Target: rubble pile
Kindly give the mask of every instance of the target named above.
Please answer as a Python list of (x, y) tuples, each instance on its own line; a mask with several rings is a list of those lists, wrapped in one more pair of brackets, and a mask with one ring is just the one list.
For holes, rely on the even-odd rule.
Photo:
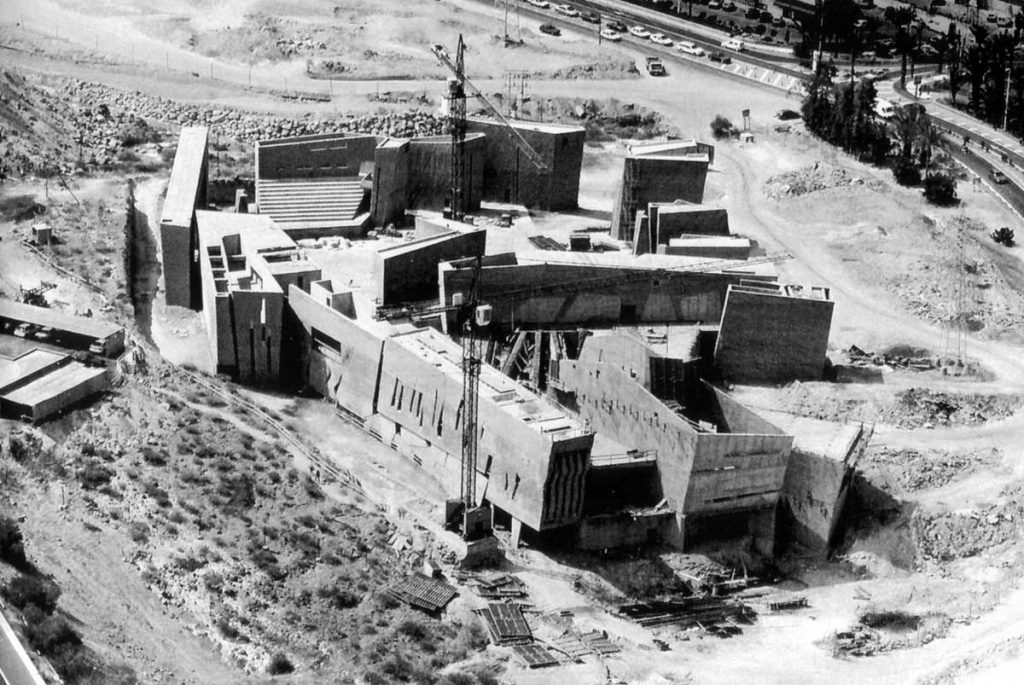
[(781, 199), (785, 197), (796, 197), (831, 188), (855, 185), (865, 185), (875, 190), (883, 185), (879, 182), (852, 176), (846, 169), (824, 165), (819, 162), (813, 165), (777, 175), (771, 178), (766, 182), (764, 192), (771, 199)]
[(382, 136), (408, 137), (438, 135), (444, 132), (444, 120), (431, 112), (413, 107), (401, 112), (383, 112), (361, 115), (338, 115), (327, 119), (307, 118), (294, 119), (226, 108), (177, 102), (136, 92), (128, 92), (74, 79), (58, 79), (52, 84), (5, 71), (0, 76), (0, 151), (0, 177), (40, 173), (45, 165), (50, 164), (67, 173), (77, 166), (107, 168), (122, 158), (126, 151), (140, 144), (160, 141), (165, 130), (187, 125), (209, 125), (220, 138), (248, 144), (260, 139), (323, 133), (364, 133)]
[(531, 74), (534, 78), (558, 80), (577, 80), (623, 78), (638, 78), (640, 73), (633, 60), (617, 59), (599, 63), (581, 64), (550, 71), (538, 71)]
[(869, 448), (864, 456), (862, 466), (873, 465), (882, 466), (895, 481), (900, 490), (907, 492), (938, 488), (972, 472), (980, 465), (990, 461), (999, 452), (993, 449), (991, 457), (984, 455), (977, 451), (971, 451), (959, 453), (940, 450), (925, 452), (912, 449), (896, 449), (889, 447), (880, 446)]
[(309, 118), (299, 119), (265, 115), (233, 109), (194, 105), (146, 95), (138, 92), (117, 91), (97, 84), (75, 81), (66, 88), (66, 94), (87, 107), (103, 104), (142, 118), (162, 121), (174, 125), (202, 125), (216, 127), (218, 135), (248, 143), (267, 138), (325, 133), (364, 133), (382, 136), (410, 137), (442, 134), (444, 126), (442, 119), (431, 112), (414, 109), (404, 112), (391, 112), (362, 115), (342, 115), (325, 120)]
[(920, 559), (936, 561), (947, 561), (974, 556), (990, 548), (1021, 537), (1021, 523), (1024, 518), (1024, 504), (1019, 500), (1019, 489), (1015, 496), (1007, 496), (1005, 503), (992, 505), (976, 511), (957, 511), (931, 515), (916, 510), (911, 520), (912, 534)]
[(848, 630), (836, 633), (833, 650), (835, 656), (868, 656), (903, 649), (920, 647), (946, 635), (952, 622), (949, 617), (939, 614), (919, 616), (899, 611), (871, 611), (863, 614), (859, 622)]
[(883, 411), (879, 420), (903, 428), (930, 428), (939, 425), (977, 425), (991, 420), (1009, 417), (1024, 404), (1024, 399), (1018, 396), (967, 394), (959, 395), (917, 388), (910, 388), (896, 394), (895, 403)]

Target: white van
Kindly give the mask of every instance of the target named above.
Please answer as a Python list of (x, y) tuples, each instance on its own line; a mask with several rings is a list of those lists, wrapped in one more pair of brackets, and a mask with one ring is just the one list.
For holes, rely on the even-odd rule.
[(893, 102), (885, 99), (877, 99), (874, 108), (876, 116), (883, 119), (890, 119), (896, 114), (896, 108)]
[(742, 52), (745, 50), (745, 44), (741, 39), (733, 37), (726, 40), (721, 43), (721, 47), (735, 51)]

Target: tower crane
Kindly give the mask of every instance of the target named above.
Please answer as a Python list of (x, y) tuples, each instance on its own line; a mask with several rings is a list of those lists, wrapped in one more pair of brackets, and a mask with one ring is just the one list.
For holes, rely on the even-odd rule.
[(465, 75), (464, 55), (465, 49), (463, 38), (460, 33), (454, 60), (443, 45), (435, 44), (431, 49), (438, 61), (452, 72), (453, 76), (449, 78), (447, 95), (448, 105), (448, 130), (451, 136), (451, 175), (450, 180), (451, 218), (460, 222), (465, 215), (467, 198), (465, 170), (465, 142), (467, 129), (466, 112), (467, 92), (479, 101), (489, 115), (499, 123), (503, 131), (538, 170), (547, 172), (548, 166), (544, 159), (509, 121)]

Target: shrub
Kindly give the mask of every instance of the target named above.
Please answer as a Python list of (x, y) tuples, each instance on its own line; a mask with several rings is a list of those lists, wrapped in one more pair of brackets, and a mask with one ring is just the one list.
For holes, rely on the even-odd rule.
[(142, 448), (142, 457), (146, 463), (152, 466), (164, 466), (167, 462), (167, 453), (164, 451), (159, 451), (147, 446)]
[(129, 535), (133, 542), (141, 544), (148, 542), (150, 530), (149, 526), (142, 522), (132, 522), (129, 527)]
[(23, 544), (23, 537), (16, 521), (10, 518), (0, 516), (0, 559), (17, 568), (25, 569), (28, 564)]
[(216, 627), (222, 636), (230, 640), (234, 640), (238, 638), (241, 633), (232, 625), (228, 619), (222, 618), (216, 622)]
[(49, 616), (45, 614), (38, 608), (29, 608), (24, 614), (26, 623), (25, 630), (25, 635), (31, 647), (42, 654), (48, 656), (79, 647), (82, 640), (63, 616)]
[(921, 172), (911, 159), (904, 158), (900, 158), (894, 164), (892, 169), (895, 180), (901, 185), (906, 186), (918, 186), (921, 182)]
[(933, 173), (926, 176), (924, 184), (924, 196), (930, 202), (937, 205), (951, 205), (957, 203), (956, 186), (956, 181), (951, 175), (943, 173)]
[(355, 594), (349, 591), (341, 589), (334, 585), (325, 585), (318, 589), (317, 594), (322, 598), (330, 601), (333, 607), (339, 609), (348, 609), (357, 606), (360, 602), (360, 598)]
[(274, 654), (271, 658), (267, 668), (267, 673), (271, 675), (279, 675), (291, 673), (295, 670), (293, 665), (284, 653), (279, 652)]
[(34, 605), (47, 614), (53, 613), (61, 593), (59, 587), (50, 579), (31, 576), (22, 576), (18, 575), (9, 581), (4, 590), (4, 595), (17, 609), (24, 609), (30, 605)]
[(82, 487), (88, 490), (97, 489), (107, 484), (112, 480), (114, 473), (112, 469), (98, 462), (90, 462), (83, 467), (79, 472), (78, 479)]
[(717, 139), (721, 139), (730, 137), (734, 135), (736, 131), (735, 127), (729, 119), (721, 115), (716, 115), (710, 125), (713, 135)]

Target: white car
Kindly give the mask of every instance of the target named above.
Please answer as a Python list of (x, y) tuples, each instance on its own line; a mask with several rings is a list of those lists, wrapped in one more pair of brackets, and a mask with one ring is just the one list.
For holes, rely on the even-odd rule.
[(721, 0), (711, 0), (708, 3), (708, 8), (714, 10), (720, 10), (723, 6)]
[(741, 52), (745, 50), (745, 43), (741, 39), (737, 38), (729, 38), (721, 43), (721, 46), (724, 48)]
[(669, 47), (673, 45), (673, 40), (661, 33), (654, 33), (649, 35), (649, 39), (656, 44)]
[(641, 26), (635, 26), (629, 29), (629, 33), (634, 36), (638, 38), (645, 38), (649, 37), (650, 33), (647, 29)]
[(675, 45), (676, 49), (682, 53), (700, 57), (705, 55), (705, 51), (703, 49), (691, 42), (685, 41), (677, 41)]
[(611, 29), (606, 28), (601, 31), (600, 35), (604, 39), (613, 42), (618, 42), (622, 40), (622, 34)]
[(546, 0), (527, 0), (529, 4), (535, 7), (542, 9), (547, 9), (550, 7), (550, 3)]
[(566, 16), (573, 17), (579, 17), (580, 13), (574, 8), (570, 5), (566, 4), (555, 5), (555, 11)]

